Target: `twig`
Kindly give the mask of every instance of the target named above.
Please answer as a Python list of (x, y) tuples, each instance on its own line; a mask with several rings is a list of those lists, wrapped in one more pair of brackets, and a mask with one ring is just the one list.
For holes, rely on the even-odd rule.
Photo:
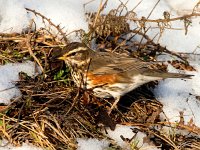
[(157, 3), (156, 3), (151, 11), (148, 16), (147, 19), (149, 18), (156, 7), (160, 1), (161, 0), (158, 0)]
[(132, 11), (134, 10), (140, 5), (143, 0), (140, 0), (136, 5), (130, 12), (134, 12)]
[(74, 107), (77, 101), (79, 96), (80, 90), (78, 88), (78, 91), (74, 99), (73, 98), (73, 102), (71, 106), (66, 113), (67, 116), (69, 113)]
[[(151, 22), (164, 23), (174, 21), (180, 20), (184, 20), (185, 18), (189, 18), (197, 16), (200, 16), (200, 13), (193, 13), (179, 17), (172, 18), (162, 19), (151, 19), (143, 18), (143, 21), (147, 22)], [(139, 18), (133, 18), (135, 19), (131, 19), (129, 20), (136, 21), (141, 21), (141, 19)]]
[(32, 50), (31, 46), (30, 42), (31, 44), (31, 40), (33, 36), (33, 35), (30, 34), (33, 22), (33, 19), (30, 24), (30, 27), (27, 35), (26, 44), (30, 54), (32, 56), (39, 66), (42, 72), (44, 73), (44, 70), (41, 64), (37, 58), (34, 54)]
[(35, 14), (37, 17), (37, 15), (41, 17), (42, 19), (47, 21), (48, 23), (49, 21), (49, 24), (56, 28), (58, 31), (63, 37), (65, 44), (69, 43), (68, 42), (67, 37), (66, 39), (66, 35), (62, 30), (59, 25), (55, 25), (52, 21), (40, 13), (39, 13), (34, 10), (27, 8), (25, 8), (26, 10), (31, 12)]

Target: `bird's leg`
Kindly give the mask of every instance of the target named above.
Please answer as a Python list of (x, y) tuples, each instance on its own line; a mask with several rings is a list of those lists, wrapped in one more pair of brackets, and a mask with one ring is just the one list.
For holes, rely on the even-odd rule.
[(120, 99), (120, 96), (116, 97), (115, 96), (115, 100), (108, 112), (108, 114), (112, 114), (111, 113), (114, 108), (116, 108), (117, 105)]

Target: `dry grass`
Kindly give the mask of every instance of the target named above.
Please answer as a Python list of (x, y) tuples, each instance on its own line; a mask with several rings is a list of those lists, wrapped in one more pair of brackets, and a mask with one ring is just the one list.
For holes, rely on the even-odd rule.
[[(137, 126), (139, 131), (146, 133), (148, 141), (164, 149), (199, 149), (200, 141), (198, 137), (200, 129), (191, 122), (188, 126), (182, 122), (174, 123), (160, 120), (160, 116), (162, 113), (162, 104), (155, 100), (154, 96), (148, 89), (149, 86), (153, 86), (157, 83), (151, 83), (141, 87), (123, 97), (119, 105), (119, 110), (114, 110), (110, 117), (106, 114), (106, 109), (109, 105), (107, 100), (98, 98), (92, 95), (92, 91), (84, 91), (75, 87), (70, 75), (69, 70), (61, 61), (53, 59), (62, 49), (68, 42), (66, 35), (60, 27), (55, 25), (47, 18), (34, 10), (26, 9), (39, 16), (53, 28), (57, 29), (59, 34), (55, 36), (51, 34), (51, 30), (42, 29), (38, 30), (31, 30), (34, 25), (34, 21), (32, 21), (29, 28), (26, 33), (18, 34), (0, 34), (0, 64), (3, 65), (10, 62), (21, 62), (27, 60), (31, 60), (36, 62), (42, 71), (42, 74), (33, 79), (22, 73), (19, 74), (21, 79), (17, 84), (22, 93), (22, 97), (14, 99), (9, 106), (1, 106), (0, 123), (0, 132), (1, 138), (6, 138), (11, 144), (18, 145), (27, 141), (41, 147), (48, 149), (77, 149), (76, 138), (87, 137), (91, 137), (101, 139), (105, 138), (113, 142), (101, 131), (106, 127), (114, 129), (116, 124), (132, 125)], [(126, 6), (122, 4), (116, 9), (110, 11), (109, 15), (101, 15), (102, 9), (107, 3), (103, 3), (97, 13), (89, 14), (89, 23), (90, 31), (85, 33), (80, 30), (75, 32), (79, 33), (81, 39), (89, 45), (93, 39), (96, 39), (97, 49), (105, 48), (107, 51), (111, 51), (119, 53), (125, 53), (133, 57), (148, 61), (155, 61), (157, 56), (164, 53), (167, 53), (176, 57), (181, 60), (170, 62), (177, 68), (182, 69), (193, 70), (185, 58), (178, 54), (170, 51), (156, 43), (146, 35), (145, 23), (153, 21), (146, 19), (137, 19), (134, 10), (128, 11), (125, 15), (121, 15), (122, 11), (126, 10)], [(137, 29), (131, 30), (126, 21), (132, 21), (139, 25)], [(133, 40), (136, 35), (142, 36), (146, 43), (137, 42)], [(163, 20), (156, 20), (160, 23), (168, 23), (175, 19), (166, 18)], [(182, 135), (175, 133), (179, 130), (183, 130), (193, 135)], [(169, 127), (173, 133), (165, 133), (163, 127)], [(116, 145), (111, 143), (111, 147), (121, 149)], [(167, 69), (162, 63), (159, 67), (162, 69)], [(131, 35), (128, 40), (123, 35)], [(122, 22), (118, 26), (114, 26), (117, 22)], [(127, 141), (131, 144), (134, 138)], [(181, 121), (184, 114), (180, 114)], [(183, 17), (192, 17), (193, 15)], [(112, 98), (108, 101), (112, 102)], [(133, 148), (137, 149), (137, 145)], [(162, 26), (163, 29), (167, 26)]]

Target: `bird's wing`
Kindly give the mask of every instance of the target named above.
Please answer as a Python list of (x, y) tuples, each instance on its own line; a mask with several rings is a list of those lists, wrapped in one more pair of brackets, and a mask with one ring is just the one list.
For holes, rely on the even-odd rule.
[(146, 76), (160, 77), (163, 78), (191, 78), (191, 75), (175, 73), (170, 73), (157, 69), (150, 69), (150, 65), (154, 64), (154, 65), (158, 63), (156, 62), (145, 62), (138, 59), (125, 56), (117, 55), (107, 53), (103, 55), (101, 56), (103, 57), (95, 57), (92, 59), (91, 57), (91, 64), (89, 67), (89, 71), (96, 75), (100, 75), (119, 74), (128, 73), (129, 75), (138, 74), (142, 74)]
[(108, 53), (106, 54), (104, 54), (100, 57), (95, 58), (91, 58), (91, 63), (89, 69), (89, 70), (93, 72), (93, 74), (98, 74), (96, 75), (105, 74), (117, 74), (126, 72), (130, 71), (134, 71), (135, 73), (139, 73), (139, 71), (144, 70), (142, 69), (147, 68), (148, 64), (148, 62), (144, 62), (138, 59), (125, 56), (117, 55), (111, 55)]

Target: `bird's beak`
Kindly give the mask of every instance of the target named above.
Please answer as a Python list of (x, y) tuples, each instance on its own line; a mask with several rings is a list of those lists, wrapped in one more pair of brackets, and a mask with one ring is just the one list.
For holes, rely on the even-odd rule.
[(63, 56), (56, 58), (60, 60), (65, 60), (65, 57)]

